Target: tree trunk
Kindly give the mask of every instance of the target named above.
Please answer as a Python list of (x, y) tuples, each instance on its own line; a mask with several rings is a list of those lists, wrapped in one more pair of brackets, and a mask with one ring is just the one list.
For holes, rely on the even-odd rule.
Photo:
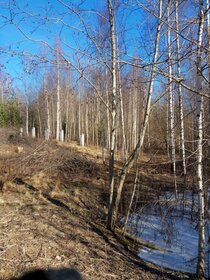
[[(172, 168), (174, 176), (175, 191), (176, 199), (177, 197), (177, 193), (176, 174), (176, 163), (175, 144), (175, 139), (174, 120), (174, 95), (173, 91), (172, 68), (172, 55), (171, 36), (171, 30), (169, 26), (168, 27), (167, 33), (168, 53), (168, 72), (169, 76), (168, 81), (168, 91), (169, 111), (169, 138), (170, 136), (169, 145), (170, 157), (172, 164)], [(167, 15), (167, 20), (170, 26), (170, 18), (171, 8), (170, 10), (171, 4), (171, 0), (168, 0)]]
[[(198, 255), (197, 272), (197, 276), (199, 280), (204, 279), (205, 263), (205, 224), (204, 209), (205, 207), (204, 192), (202, 164), (203, 156), (202, 152), (203, 136), (203, 97), (197, 94), (196, 122), (197, 136), (196, 134), (197, 150), (196, 152), (197, 156), (197, 173), (198, 195), (198, 214), (199, 218), (198, 225)], [(204, 25), (204, 17), (203, 4), (203, 0), (200, 0), (200, 8), (199, 23), (198, 36), (197, 59), (197, 91), (201, 93), (203, 89), (202, 86), (202, 48), (201, 50), (202, 45), (202, 41)]]
[(48, 94), (46, 86), (46, 75), (44, 71), (43, 82), (44, 90), (44, 94), (45, 105), (46, 117), (46, 123), (47, 139), (45, 140), (49, 140), (51, 132), (50, 125), (50, 112), (49, 105)]
[(38, 120), (39, 126), (39, 137), (43, 136), (42, 135), (42, 125), (41, 120), (40, 109), (39, 98), (38, 94), (38, 90), (36, 90), (36, 94), (37, 102), (36, 101), (37, 109)]
[[(186, 174), (186, 167), (185, 148), (184, 129), (184, 120), (183, 107), (182, 88), (180, 83), (178, 83), (178, 88), (179, 102), (179, 106), (180, 124), (180, 146), (182, 161), (183, 171), (184, 177)], [(178, 36), (179, 29), (179, 25), (178, 6), (178, 0), (176, 0), (175, 5), (175, 22), (177, 34), (176, 32), (176, 44), (177, 60), (177, 70), (178, 78), (181, 78), (181, 70), (180, 55), (180, 51), (179, 34)]]
[(125, 127), (124, 113), (123, 100), (122, 90), (121, 79), (121, 73), (120, 64), (118, 61), (118, 80), (119, 90), (120, 106), (121, 126), (122, 124), (122, 136), (123, 140), (122, 147), (123, 157), (123, 161), (126, 162), (127, 158), (127, 146), (126, 142)]
[(56, 98), (57, 96), (56, 105), (56, 140), (59, 141), (60, 131), (61, 121), (60, 104), (60, 75), (59, 58), (59, 51), (57, 48), (57, 87)]
[(26, 102), (26, 109), (25, 107), (26, 111), (26, 124), (25, 122), (26, 128), (26, 136), (30, 135), (29, 134), (29, 117), (28, 106), (28, 102)]
[(85, 113), (85, 120), (86, 136), (86, 142), (88, 146), (89, 144), (89, 118), (88, 120), (89, 116), (89, 99), (87, 94), (86, 98)]
[[(210, 50), (210, 5), (209, 0), (206, 0), (207, 19), (207, 31), (208, 49)], [(210, 118), (210, 51), (208, 53), (208, 82), (209, 82), (208, 86), (209, 96), (209, 100), (207, 100), (208, 104), (207, 105), (207, 118), (209, 118)], [(210, 158), (210, 139), (208, 139), (207, 148), (207, 158)], [(207, 127), (207, 134), (209, 137), (210, 133), (210, 123), (209, 119), (206, 121), (208, 122)], [(208, 166), (207, 167), (208, 169)]]
[(136, 169), (136, 175), (133, 188), (131, 197), (127, 213), (125, 220), (123, 234), (124, 236), (126, 232), (126, 228), (130, 213), (133, 202), (133, 200), (135, 195), (136, 189), (138, 182), (138, 166)]
[(156, 36), (154, 55), (153, 58), (153, 62), (151, 71), (149, 87), (148, 92), (146, 105), (143, 122), (142, 128), (139, 135), (138, 140), (138, 142), (132, 154), (124, 166), (120, 176), (119, 185), (117, 190), (117, 194), (115, 202), (115, 208), (113, 204), (113, 206), (109, 214), (112, 220), (111, 224), (113, 229), (113, 227), (114, 227), (118, 211), (120, 201), (123, 188), (126, 176), (132, 167), (135, 161), (138, 157), (141, 151), (142, 145), (144, 141), (145, 134), (148, 122), (151, 106), (151, 100), (153, 91), (155, 74), (154, 73), (156, 66), (157, 59), (158, 55), (158, 49), (160, 36), (160, 32), (162, 24), (161, 17), (162, 19), (162, 0), (159, 0), (159, 14), (158, 19), (159, 17)]
[(107, 148), (110, 149), (110, 119), (109, 104), (110, 103), (109, 100), (109, 92), (108, 83), (109, 85), (108, 80), (108, 73), (107, 68), (106, 66), (105, 73), (105, 83), (106, 99), (107, 105), (106, 109), (107, 121)]
[(137, 90), (138, 92), (137, 83), (137, 75), (135, 67), (133, 70), (133, 84), (132, 101), (132, 126), (133, 124), (132, 133), (133, 140), (132, 145), (132, 149), (134, 149), (136, 147), (137, 143), (137, 108), (138, 104), (137, 99)]
[(69, 115), (70, 99), (70, 93), (67, 89), (66, 92), (66, 116), (65, 131), (65, 141), (67, 142), (69, 139), (69, 126), (70, 128), (69, 123)]
[(111, 50), (112, 54), (111, 55), (112, 59), (111, 63), (112, 67), (111, 78), (112, 76), (112, 90), (111, 107), (112, 105), (111, 112), (111, 121), (110, 142), (110, 149), (109, 170), (109, 186), (110, 194), (109, 203), (108, 216), (107, 225), (108, 229), (112, 229), (112, 215), (114, 204), (114, 173), (115, 153), (116, 131), (116, 99), (117, 83), (116, 62), (116, 54), (115, 21), (115, 1), (109, 0), (107, 0), (109, 15), (111, 42)]

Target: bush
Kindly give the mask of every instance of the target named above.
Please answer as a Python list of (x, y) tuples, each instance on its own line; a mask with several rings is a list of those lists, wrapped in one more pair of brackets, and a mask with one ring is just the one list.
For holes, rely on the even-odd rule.
[(19, 126), (22, 122), (22, 121), (20, 113), (20, 108), (17, 103), (16, 101), (8, 101), (5, 103), (0, 103), (0, 125), (1, 127), (8, 126)]

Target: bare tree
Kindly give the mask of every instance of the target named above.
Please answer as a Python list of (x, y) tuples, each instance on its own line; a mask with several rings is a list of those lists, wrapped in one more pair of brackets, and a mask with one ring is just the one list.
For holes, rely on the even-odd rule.
[(110, 140), (110, 149), (109, 170), (109, 184), (110, 194), (109, 205), (108, 214), (107, 227), (112, 230), (112, 213), (114, 205), (114, 171), (115, 155), (116, 133), (116, 124), (117, 102), (117, 67), (116, 58), (117, 60), (116, 51), (116, 45), (115, 14), (116, 10), (115, 9), (115, 0), (107, 0), (109, 16), (110, 27), (111, 45), (111, 61), (112, 69), (111, 73), (112, 81), (111, 107), (111, 119)]
[(150, 79), (146, 105), (143, 122), (141, 131), (140, 131), (138, 139), (138, 142), (132, 154), (129, 158), (124, 166), (120, 176), (119, 185), (117, 190), (117, 194), (116, 198), (115, 203), (112, 204), (112, 207), (109, 212), (110, 218), (110, 222), (109, 227), (110, 225), (112, 229), (113, 228), (115, 224), (119, 206), (120, 201), (123, 188), (126, 177), (127, 174), (132, 167), (135, 161), (138, 157), (141, 151), (144, 140), (145, 135), (148, 122), (151, 108), (151, 101), (153, 92), (154, 84), (155, 72), (156, 64), (158, 56), (158, 50), (159, 46), (160, 34), (162, 23), (161, 19), (162, 17), (162, 0), (159, 0), (159, 12), (158, 19), (159, 17), (157, 28), (156, 36), (154, 53), (153, 58), (153, 63), (152, 63)]
[(46, 138), (48, 141), (51, 136), (51, 133), (50, 118), (49, 101), (48, 93), (46, 85), (46, 75), (44, 72), (43, 76), (43, 80), (44, 94), (45, 103), (46, 117)]
[[(203, 140), (203, 98), (201, 95), (197, 95), (197, 106), (196, 110), (197, 128), (196, 126), (197, 132), (196, 138), (197, 144), (197, 148), (196, 152), (197, 156), (197, 173), (198, 195), (198, 214), (199, 218), (198, 223), (198, 237), (199, 235), (198, 244), (198, 252), (197, 273), (198, 279), (204, 279), (205, 269), (205, 216), (204, 218), (205, 212), (204, 186), (203, 181), (203, 154), (202, 150)], [(202, 43), (204, 24), (204, 13), (203, 0), (200, 0), (199, 26), (198, 31), (197, 59), (196, 68), (197, 66), (197, 92), (203, 92), (202, 81), (203, 77), (202, 72)]]
[[(183, 171), (184, 177), (186, 174), (186, 167), (185, 148), (185, 144), (184, 125), (184, 119), (183, 106), (182, 87), (180, 83), (178, 83), (178, 88), (179, 102), (179, 106), (180, 134), (180, 146), (182, 161)], [(175, 3), (175, 27), (177, 32), (176, 35), (176, 43), (177, 63), (177, 70), (178, 78), (181, 78), (181, 66), (180, 55), (180, 51), (179, 32), (179, 23), (178, 4), (178, 0), (176, 0)]]
[(177, 197), (177, 193), (176, 172), (176, 159), (175, 144), (175, 140), (174, 119), (174, 100), (173, 83), (172, 74), (173, 76), (172, 67), (172, 46), (171, 37), (170, 20), (172, 1), (168, 0), (167, 15), (167, 20), (169, 24), (168, 27), (167, 34), (168, 54), (168, 71), (169, 75), (168, 80), (168, 97), (169, 107), (168, 105), (169, 113), (169, 148), (170, 156), (172, 164), (172, 168), (174, 176), (175, 190), (176, 197)]
[(56, 100), (56, 139), (58, 142), (60, 135), (61, 122), (60, 99), (60, 47), (57, 42), (56, 50), (56, 54), (57, 68), (57, 83)]

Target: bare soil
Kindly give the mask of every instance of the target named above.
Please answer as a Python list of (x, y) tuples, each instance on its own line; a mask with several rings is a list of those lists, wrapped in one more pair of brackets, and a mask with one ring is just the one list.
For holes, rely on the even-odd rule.
[[(0, 279), (5, 280), (36, 268), (63, 267), (74, 267), (80, 271), (86, 280), (101, 279), (119, 279), (124, 280), (151, 279), (192, 279), (190, 276), (176, 272), (170, 271), (145, 262), (139, 259), (136, 253), (136, 246), (128, 245), (119, 241), (118, 236), (106, 230), (105, 226), (108, 197), (108, 164), (102, 164), (101, 152), (94, 147), (79, 147), (76, 143), (64, 144), (19, 137), (18, 132), (11, 130), (0, 129), (0, 233)], [(145, 168), (141, 174), (150, 179), (151, 174)]]

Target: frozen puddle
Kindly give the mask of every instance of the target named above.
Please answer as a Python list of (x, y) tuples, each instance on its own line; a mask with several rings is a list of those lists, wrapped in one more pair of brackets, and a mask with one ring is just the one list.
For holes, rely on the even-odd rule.
[[(128, 231), (153, 244), (161, 248), (161, 250), (156, 250), (145, 248), (138, 253), (140, 257), (145, 260), (156, 264), (160, 266), (169, 268), (175, 270), (194, 273), (196, 272), (198, 241), (197, 222), (196, 218), (197, 214), (197, 195), (193, 196), (191, 192), (187, 192), (183, 198), (183, 194), (179, 196), (179, 202), (177, 206), (176, 205), (173, 194), (168, 193), (160, 197), (158, 203), (145, 207), (137, 214), (131, 217), (128, 226)], [(206, 274), (209, 276), (210, 245), (206, 243), (206, 259), (207, 265)], [(208, 220), (206, 228), (206, 238), (208, 241), (209, 235), (210, 225)]]

